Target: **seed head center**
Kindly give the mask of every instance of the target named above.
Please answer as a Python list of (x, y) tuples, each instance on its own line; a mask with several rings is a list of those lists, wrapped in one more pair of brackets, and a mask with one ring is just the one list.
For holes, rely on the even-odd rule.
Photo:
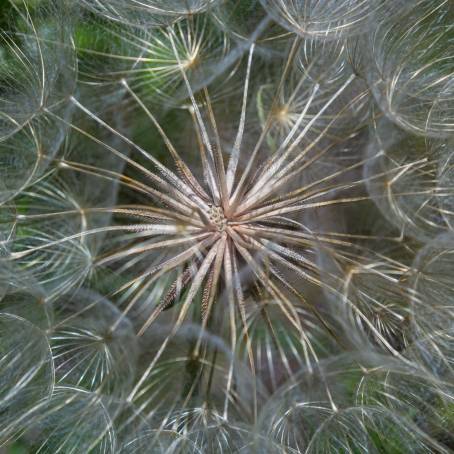
[(208, 211), (208, 215), (211, 225), (216, 228), (219, 232), (223, 232), (225, 229), (227, 225), (228, 221), (224, 214), (223, 208), (219, 206), (211, 205)]

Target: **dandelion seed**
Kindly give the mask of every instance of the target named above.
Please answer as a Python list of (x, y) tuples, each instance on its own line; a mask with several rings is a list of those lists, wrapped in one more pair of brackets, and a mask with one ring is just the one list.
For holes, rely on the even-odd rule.
[(220, 0), (144, 0), (139, 2), (135, 0), (116, 0), (112, 1), (100, 0), (81, 0), (82, 4), (89, 9), (94, 11), (110, 19), (135, 25), (155, 26), (168, 24), (177, 20), (185, 16), (196, 14), (202, 12), (216, 4)]
[(56, 387), (51, 398), (37, 407), (35, 412), (27, 425), (27, 430), (24, 436), (30, 440), (29, 444), (34, 450), (45, 453), (52, 453), (77, 449), (82, 449), (86, 452), (97, 452), (106, 454), (115, 452), (116, 442), (111, 420), (99, 396), (77, 388), (67, 387)]
[(382, 109), (391, 120), (408, 131), (422, 136), (443, 137), (451, 135), (453, 131), (452, 110), (453, 96), (452, 83), (454, 66), (452, 48), (454, 41), (454, 28), (452, 24), (452, 3), (443, 0), (434, 2), (425, 0), (418, 2), (418, 7), (412, 9), (399, 20), (383, 20), (371, 36), (370, 48), (372, 61), (368, 68), (369, 83)]
[[(382, 121), (374, 125), (373, 141), (369, 145), (368, 151), (371, 156), (375, 156), (382, 150), (382, 154), (380, 158), (369, 161), (364, 169), (367, 176), (382, 175), (377, 178), (371, 178), (368, 182), (368, 189), (377, 205), (385, 215), (402, 233), (425, 241), (444, 231), (451, 230), (445, 216), (449, 217), (449, 212), (444, 215), (444, 208), (452, 197), (452, 188), (447, 184), (443, 184), (438, 174), (443, 161), (443, 142), (439, 140), (426, 140), (405, 133), (401, 130), (394, 127), (387, 121)], [(445, 167), (445, 178), (449, 178), (449, 169)]]
[(412, 282), (413, 286), (412, 311), (413, 337), (415, 344), (412, 348), (415, 357), (430, 370), (442, 377), (452, 374), (453, 353), (452, 348), (453, 310), (454, 297), (451, 282), (452, 262), (454, 258), (453, 235), (449, 233), (437, 237), (419, 252), (412, 267), (413, 271)]
[(0, 377), (1, 388), (0, 395), (0, 412), (2, 423), (0, 429), (0, 444), (4, 444), (11, 437), (16, 436), (27, 428), (31, 416), (39, 405), (49, 397), (53, 391), (54, 381), (53, 361), (48, 341), (44, 332), (23, 318), (7, 313), (0, 313), (0, 333), (1, 347), (0, 364), (1, 368)]
[(330, 39), (357, 34), (367, 30), (373, 20), (398, 12), (405, 7), (406, 3), (401, 1), (351, 0), (293, 0), (285, 1), (279, 0), (260, 0), (264, 8), (285, 28), (309, 38)]
[[(413, 421), (410, 415), (413, 408), (414, 415), (421, 414), (417, 409), (427, 396), (423, 397), (424, 393), (429, 392), (441, 399), (443, 394), (437, 387), (437, 383), (413, 366), (393, 361), (388, 362), (385, 358), (368, 354), (363, 357), (351, 358), (346, 355), (319, 363), (313, 372), (307, 371), (301, 372), (269, 402), (260, 419), (268, 434), (278, 442), (297, 452), (323, 452), (333, 448), (339, 450), (367, 452), (371, 449), (404, 450), (409, 447), (415, 451), (428, 453), (438, 449), (442, 452), (448, 452), (441, 444), (424, 432), (424, 423), (416, 416)], [(434, 414), (427, 418), (437, 424), (437, 415), (441, 414), (443, 404), (440, 400), (440, 407), (433, 407)]]
[(55, 363), (56, 379), (58, 384), (78, 386), (91, 391), (102, 392), (117, 396), (127, 393), (134, 377), (137, 359), (137, 349), (136, 338), (130, 323), (125, 317), (112, 329), (119, 317), (119, 310), (107, 300), (98, 295), (80, 288), (75, 295), (71, 297), (69, 301), (60, 300), (55, 303), (55, 310), (56, 314), (51, 331), (51, 345), (53, 357)]
[(60, 121), (51, 121), (44, 111), (48, 107), (68, 119), (71, 111), (65, 99), (75, 90), (74, 55), (70, 42), (71, 22), (63, 17), (63, 8), (56, 6), (38, 8), (32, 19), (25, 2), (23, 6), (14, 6), (18, 29), (14, 32), (0, 31), (0, 51), (5, 62), (1, 72), (0, 113), (0, 203), (10, 199), (41, 177), (55, 155), (64, 138), (65, 127)]

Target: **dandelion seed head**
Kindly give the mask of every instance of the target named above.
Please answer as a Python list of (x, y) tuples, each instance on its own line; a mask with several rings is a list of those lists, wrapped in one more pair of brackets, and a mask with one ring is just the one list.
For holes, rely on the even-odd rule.
[(165, 453), (259, 453), (384, 452), (447, 453), (452, 445), (454, 358), (452, 292), (453, 245), (452, 58), (452, 9), (449, 0), (142, 0), (10, 1), (8, 9), (14, 13), (8, 23), (0, 14), (0, 49), (0, 445), (25, 445), (30, 452)]

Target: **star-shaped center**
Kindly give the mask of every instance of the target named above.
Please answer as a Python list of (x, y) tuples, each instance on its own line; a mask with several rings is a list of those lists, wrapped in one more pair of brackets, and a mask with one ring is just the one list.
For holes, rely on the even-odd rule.
[(214, 205), (209, 205), (208, 216), (209, 221), (211, 226), (219, 232), (224, 232), (228, 223), (228, 221), (224, 214), (224, 211), (222, 207)]

